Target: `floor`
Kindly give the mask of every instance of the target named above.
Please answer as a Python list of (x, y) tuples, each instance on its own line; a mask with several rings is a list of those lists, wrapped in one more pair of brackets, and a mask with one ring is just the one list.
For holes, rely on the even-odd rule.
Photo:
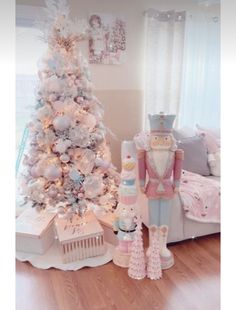
[[(103, 266), (94, 268), (87, 268), (74, 272), (65, 272), (53, 269), (47, 270), (40, 270), (33, 267), (28, 263), (16, 262), (16, 310), (88, 310), (99, 309), (146, 310), (150, 309), (171, 310), (216, 310), (220, 309), (220, 234), (213, 235), (192, 240), (183, 241), (168, 247), (173, 251), (175, 258), (175, 265), (171, 269), (163, 271), (163, 278), (157, 281), (153, 281), (148, 279), (140, 280), (134, 280), (129, 278), (126, 270), (115, 265), (111, 262)], [(147, 236), (146, 230), (144, 235)]]

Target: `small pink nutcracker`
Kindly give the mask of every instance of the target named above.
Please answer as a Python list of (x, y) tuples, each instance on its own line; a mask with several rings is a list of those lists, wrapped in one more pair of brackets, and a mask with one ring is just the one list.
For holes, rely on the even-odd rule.
[[(161, 114), (149, 115), (150, 127), (150, 133), (146, 134), (137, 134), (134, 139), (138, 153), (139, 177), (140, 187), (142, 192), (145, 193), (148, 199), (149, 215), (149, 225), (156, 225), (159, 229), (158, 233), (159, 237), (160, 256), (162, 269), (170, 268), (174, 263), (174, 257), (168, 248), (167, 250), (167, 239), (169, 228), (172, 204), (175, 193), (179, 191), (179, 187), (182, 167), (183, 155), (183, 151), (176, 148), (176, 142), (172, 134), (172, 128), (175, 117), (175, 115), (166, 115), (163, 113), (159, 113)], [(146, 182), (146, 177), (148, 173), (148, 182)]]

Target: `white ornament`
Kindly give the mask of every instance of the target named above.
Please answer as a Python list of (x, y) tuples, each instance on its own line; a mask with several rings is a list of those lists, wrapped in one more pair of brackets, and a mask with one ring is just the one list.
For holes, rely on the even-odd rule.
[(55, 129), (55, 130), (62, 131), (63, 131), (69, 128), (71, 124), (71, 119), (68, 117), (64, 115), (62, 116), (57, 116), (53, 121), (53, 125)]

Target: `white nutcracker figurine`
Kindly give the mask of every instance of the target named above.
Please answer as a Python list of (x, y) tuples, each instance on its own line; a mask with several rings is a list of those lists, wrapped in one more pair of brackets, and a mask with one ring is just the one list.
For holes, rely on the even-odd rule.
[(113, 223), (113, 229), (115, 234), (116, 232), (119, 242), (119, 244), (114, 253), (113, 262), (118, 265), (122, 267), (128, 267), (132, 243), (134, 239), (134, 236), (136, 225), (135, 219), (137, 215), (137, 208), (136, 204), (137, 198), (137, 191), (135, 183), (136, 176), (135, 171), (136, 162), (135, 159), (128, 155), (124, 159), (122, 163), (121, 182), (119, 189), (119, 201), (118, 206), (115, 212), (115, 219)]
[[(174, 195), (179, 189), (183, 157), (183, 151), (178, 149), (177, 150), (176, 142), (172, 134), (172, 128), (175, 117), (175, 115), (166, 115), (162, 112), (159, 114), (149, 115), (150, 127), (150, 133), (146, 134), (141, 133), (136, 135), (134, 139), (138, 153), (139, 179), (141, 191), (146, 194), (148, 200), (149, 218), (149, 225), (156, 225), (159, 229), (159, 238), (161, 265), (162, 269), (170, 268), (174, 263), (174, 257), (168, 248), (167, 250), (167, 240), (170, 222), (171, 210)], [(149, 179), (146, 181), (147, 174)]]

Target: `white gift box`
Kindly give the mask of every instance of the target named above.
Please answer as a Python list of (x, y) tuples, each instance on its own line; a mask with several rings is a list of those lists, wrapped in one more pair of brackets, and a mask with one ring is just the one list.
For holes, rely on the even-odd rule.
[(39, 212), (34, 208), (29, 208), (24, 211), (16, 220), (16, 250), (22, 252), (28, 252), (36, 254), (44, 254), (47, 250), (52, 244), (55, 238), (53, 221), (54, 221), (55, 214), (48, 213), (47, 211), (43, 210)]
[(114, 234), (113, 229), (113, 223), (115, 219), (115, 217), (114, 213), (110, 213), (110, 212), (102, 216), (97, 217), (100, 223), (101, 224), (104, 231), (104, 235), (105, 241), (115, 246), (119, 245), (118, 244), (118, 239), (116, 234)]
[(104, 233), (103, 229), (96, 218), (92, 211), (86, 213), (82, 220), (78, 215), (74, 215), (71, 220), (60, 218), (55, 219), (55, 224), (56, 232), (58, 239), (60, 251), (62, 258), (63, 263), (67, 263), (92, 257), (102, 255), (106, 252), (106, 247), (104, 241)]

